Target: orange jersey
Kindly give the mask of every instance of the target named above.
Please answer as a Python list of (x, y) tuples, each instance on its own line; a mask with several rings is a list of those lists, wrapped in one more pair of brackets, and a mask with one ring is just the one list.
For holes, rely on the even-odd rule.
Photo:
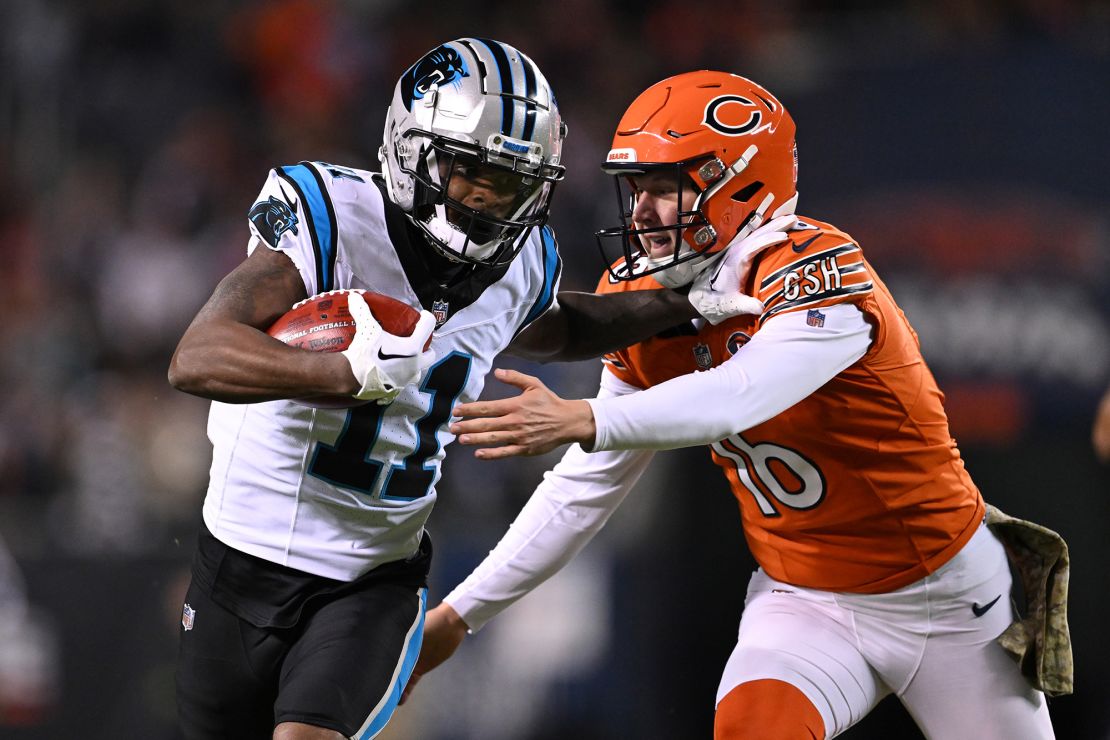
[[(916, 333), (851, 237), (829, 225), (805, 218), (787, 240), (756, 255), (743, 290), (765, 302), (762, 316), (741, 316), (697, 330), (692, 324), (670, 330), (605, 358), (607, 368), (622, 381), (644, 389), (684, 374), (717, 366), (735, 354), (773, 315), (802, 310), (817, 327), (824, 320), (820, 308), (848, 302), (860, 308), (873, 328), (872, 343), (865, 355), (808, 397), (774, 417), (712, 445), (713, 460), (721, 466), (740, 505), (746, 539), (756, 560), (772, 578), (806, 587), (858, 593), (886, 593), (919, 580), (944, 564), (970, 539), (983, 518), (985, 504), (965, 468), (947, 424), (942, 395), (921, 354)], [(598, 293), (662, 287), (650, 277), (617, 283), (606, 275)]]

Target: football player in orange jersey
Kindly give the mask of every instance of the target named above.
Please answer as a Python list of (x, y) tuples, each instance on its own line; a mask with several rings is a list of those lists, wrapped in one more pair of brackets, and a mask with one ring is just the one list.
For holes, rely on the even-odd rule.
[(428, 616), (424, 646), (415, 677), (448, 658), (463, 638), (561, 567), (596, 533), (641, 474), (654, 450), (708, 444), (739, 502), (745, 538), (760, 567), (750, 580), (737, 643), (719, 684), (715, 730), (717, 739), (831, 737), (847, 729), (893, 692), (927, 736), (935, 738), (1052, 738), (1045, 695), (1031, 685), (995, 639), (1012, 623), (1011, 578), (1004, 547), (984, 522), (985, 502), (966, 471), (948, 427), (940, 390), (922, 358), (916, 334), (854, 240), (834, 226), (797, 214), (795, 123), (769, 91), (737, 75), (704, 71), (674, 76), (649, 88), (633, 102), (621, 120), (603, 169), (613, 175), (622, 201), (622, 225), (598, 232), (600, 244), (616, 243), (619, 253), (598, 288), (602, 293), (690, 285), (697, 275), (714, 270), (721, 283), (736, 280), (751, 302), (747, 315), (688, 322), (606, 358), (597, 399), (564, 401), (533, 377), (501, 369), (497, 377), (523, 391), (514, 398), (459, 405), (451, 430), (482, 459), (544, 453), (563, 443), (575, 443), (536, 491), (492, 554)]

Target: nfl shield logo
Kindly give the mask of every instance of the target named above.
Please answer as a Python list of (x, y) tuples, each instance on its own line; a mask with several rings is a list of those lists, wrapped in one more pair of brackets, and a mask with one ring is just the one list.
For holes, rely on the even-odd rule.
[(812, 327), (823, 327), (825, 322), (825, 315), (817, 309), (812, 309), (807, 312), (806, 323)]
[(432, 306), (432, 312), (436, 319), (437, 327), (438, 327), (445, 323), (448, 317), (449, 305), (448, 301), (439, 299), (433, 301)]
[(705, 343), (698, 343), (693, 347), (693, 351), (697, 365), (700, 370), (708, 370), (712, 365), (712, 358), (710, 349)]
[(194, 625), (195, 611), (188, 603), (185, 603), (183, 609), (181, 624), (186, 632), (192, 629)]

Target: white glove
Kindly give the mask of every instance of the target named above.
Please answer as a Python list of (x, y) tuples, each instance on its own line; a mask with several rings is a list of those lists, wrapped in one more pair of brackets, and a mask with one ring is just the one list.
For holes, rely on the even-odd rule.
[(723, 255), (699, 273), (692, 284), (688, 296), (689, 301), (706, 320), (715, 325), (740, 314), (761, 314), (764, 310), (764, 304), (756, 298), (740, 292), (740, 287), (746, 278), (754, 257), (770, 246), (784, 241), (789, 238), (788, 232), (796, 227), (792, 201), (786, 204), (786, 215), (776, 215), (769, 221), (745, 236), (735, 238), (723, 251)]
[(352, 292), (348, 296), (348, 306), (356, 327), (356, 334), (348, 349), (341, 353), (347, 360), (357, 381), (361, 384), (361, 389), (352, 396), (362, 400), (376, 400), (379, 405), (391, 404), (404, 387), (418, 381), (425, 369), (435, 361), (435, 351), (423, 347), (437, 324), (434, 315), (424, 310), (411, 335), (407, 337), (400, 337), (386, 332), (374, 317), (365, 300), (360, 294)]
[(702, 317), (714, 325), (740, 314), (761, 314), (764, 309), (763, 303), (757, 299), (740, 292), (740, 280), (739, 269), (743, 250), (737, 249), (734, 245), (725, 250), (722, 257), (705, 269), (701, 271), (692, 284), (688, 296), (690, 302)]

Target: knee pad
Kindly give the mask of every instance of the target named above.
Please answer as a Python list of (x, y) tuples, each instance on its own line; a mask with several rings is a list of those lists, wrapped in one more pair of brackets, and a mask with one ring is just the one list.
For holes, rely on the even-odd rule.
[(714, 740), (819, 740), (825, 738), (824, 723), (818, 710), (798, 688), (783, 681), (772, 679), (761, 679), (738, 684), (717, 705), (714, 728)]

